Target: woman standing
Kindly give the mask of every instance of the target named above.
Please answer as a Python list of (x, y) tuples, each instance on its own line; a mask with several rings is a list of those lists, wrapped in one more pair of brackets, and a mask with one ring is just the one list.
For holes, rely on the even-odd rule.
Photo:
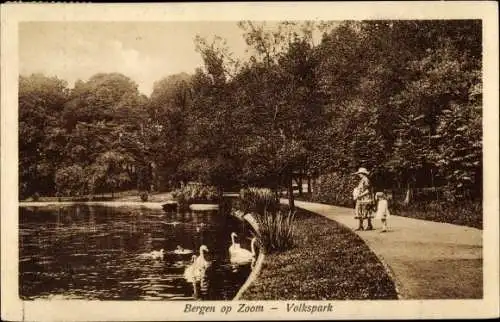
[(371, 208), (373, 201), (371, 188), (370, 181), (368, 177), (369, 173), (366, 168), (361, 167), (355, 174), (359, 176), (360, 180), (358, 184), (354, 189), (353, 193), (353, 197), (356, 202), (355, 209), (355, 218), (359, 220), (359, 226), (355, 231), (364, 230), (363, 222), (365, 218), (369, 221), (366, 230), (371, 230), (373, 229), (371, 221), (373, 214)]

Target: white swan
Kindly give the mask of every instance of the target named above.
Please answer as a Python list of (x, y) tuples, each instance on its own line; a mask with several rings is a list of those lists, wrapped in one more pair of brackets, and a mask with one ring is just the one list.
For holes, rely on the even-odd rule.
[(231, 257), (233, 254), (233, 253), (237, 252), (238, 249), (242, 249), (241, 248), (240, 244), (235, 242), (235, 237), (237, 237), (237, 234), (234, 232), (232, 232), (231, 235), (231, 239), (232, 243), (230, 247), (229, 248), (229, 253)]
[(183, 255), (192, 254), (193, 252), (193, 251), (189, 249), (185, 249), (179, 245), (178, 245), (176, 249), (172, 252), (178, 255)]
[(196, 259), (195, 262), (195, 266), (196, 264), (197, 268), (202, 269), (204, 270), (210, 266), (210, 263), (205, 259), (204, 255), (204, 251), (207, 252), (209, 251), (206, 245), (202, 245), (199, 249), (199, 255)]
[(191, 265), (187, 266), (184, 272), (184, 277), (187, 281), (192, 283), (195, 282), (197, 273), (195, 264), (197, 257), (196, 255), (192, 255)]
[(163, 259), (164, 257), (164, 250), (163, 248), (159, 251), (152, 251), (151, 253), (151, 257), (154, 259)]
[(251, 251), (248, 250), (243, 248), (235, 249), (230, 255), (230, 262), (233, 264), (245, 264), (252, 261), (255, 257), (256, 256), (255, 247), (256, 239), (254, 236), (251, 241)]
[(142, 258), (163, 259), (164, 257), (164, 250), (163, 248), (158, 251), (152, 251), (149, 253), (145, 253), (138, 255)]
[(198, 280), (202, 280), (205, 274), (205, 272), (209, 265), (209, 263), (204, 257), (204, 251), (208, 252), (208, 248), (203, 244), (200, 248), (200, 256), (192, 255), (192, 262), (185, 270), (184, 274), (184, 278), (189, 282), (194, 282)]

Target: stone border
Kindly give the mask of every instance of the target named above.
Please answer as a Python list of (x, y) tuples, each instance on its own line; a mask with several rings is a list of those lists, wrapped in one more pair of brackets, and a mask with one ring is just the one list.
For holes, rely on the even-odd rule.
[[(265, 256), (263, 252), (259, 250), (259, 254), (257, 258), (254, 266), (246, 281), (241, 287), (233, 299), (233, 301), (239, 300), (243, 294), (250, 286), (256, 279), (260, 272), (264, 261)], [(252, 214), (249, 213), (242, 216), (239, 216), (235, 214), (231, 214), (235, 217), (243, 221), (245, 221), (256, 231), (258, 231), (258, 224)]]
[(405, 292), (402, 292), (403, 288), (402, 284), (395, 274), (392, 269), (385, 261), (382, 256), (380, 256), (376, 254), (372, 251), (383, 266), (387, 273), (390, 279), (393, 281), (396, 293), (398, 300), (408, 299), (404, 296)]

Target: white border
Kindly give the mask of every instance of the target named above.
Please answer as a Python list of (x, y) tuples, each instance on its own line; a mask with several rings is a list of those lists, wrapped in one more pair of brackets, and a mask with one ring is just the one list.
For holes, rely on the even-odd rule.
[[(498, 148), (498, 91), (498, 6), (496, 2), (382, 2), (242, 3), (112, 4), (2, 4), (1, 91), (1, 224), (2, 229), (1, 242), (1, 270), (2, 320), (68, 321), (141, 320), (156, 320), (291, 319), (317, 319), (472, 318), (499, 317), (499, 303), (498, 229), (499, 225)], [(280, 301), (253, 302), (280, 308), (276, 313), (267, 311), (263, 313), (221, 315), (217, 314), (196, 315), (183, 313), (184, 304), (168, 302), (31, 301), (23, 302), (18, 299), (18, 270), (17, 147), (17, 125), (18, 50), (17, 23), (23, 21), (209, 21), (217, 20), (234, 21), (243, 19), (256, 20), (351, 20), (374, 19), (483, 19), (484, 70), (484, 115), (483, 119), (484, 139), (484, 227), (483, 236), (484, 300), (370, 301), (329, 301), (335, 308), (333, 313), (311, 315), (306, 313), (286, 313), (286, 302)], [(247, 302), (202, 302), (206, 305), (213, 304), (217, 306)], [(319, 301), (313, 303), (327, 303)]]

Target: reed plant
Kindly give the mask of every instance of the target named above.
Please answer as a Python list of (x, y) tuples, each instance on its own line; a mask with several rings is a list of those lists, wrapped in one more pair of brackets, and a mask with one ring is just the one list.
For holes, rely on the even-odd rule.
[(266, 210), (264, 213), (255, 215), (259, 227), (256, 233), (257, 237), (263, 248), (265, 253), (281, 252), (291, 248), (294, 243), (294, 226), (295, 212), (278, 210), (275, 214)]

